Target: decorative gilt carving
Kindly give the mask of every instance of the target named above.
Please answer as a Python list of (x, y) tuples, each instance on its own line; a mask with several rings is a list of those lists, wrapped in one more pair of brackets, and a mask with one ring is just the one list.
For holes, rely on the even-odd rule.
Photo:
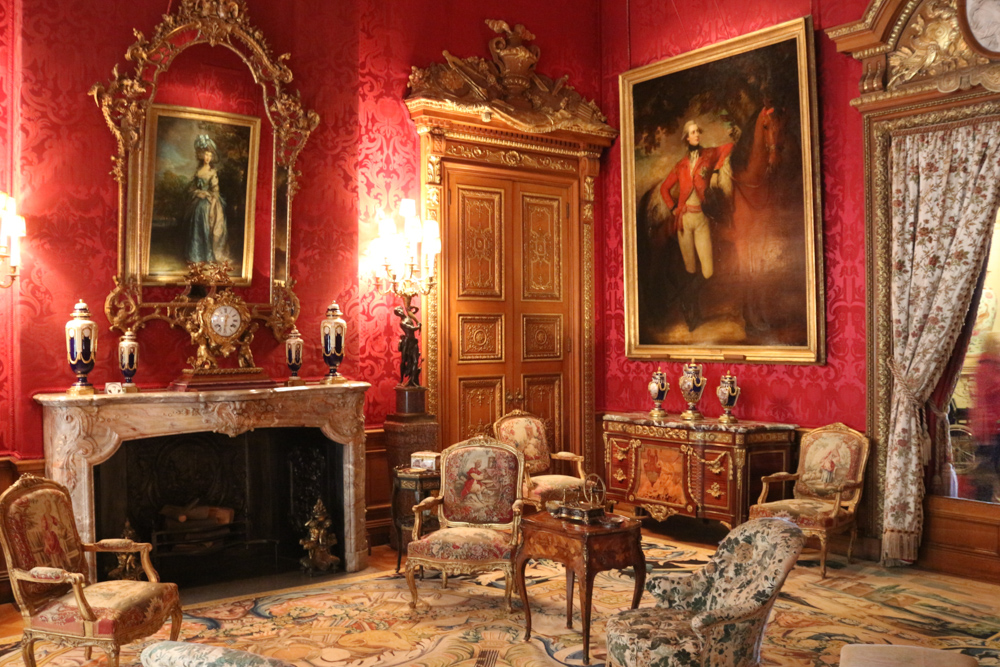
[(562, 315), (522, 314), (522, 332), (523, 336), (522, 347), (524, 359), (528, 360), (561, 359), (563, 355), (562, 350)]
[(575, 171), (575, 164), (569, 160), (545, 156), (538, 156), (520, 152), (516, 150), (492, 150), (476, 146), (472, 147), (459, 144), (452, 144), (448, 146), (447, 153), (452, 156), (467, 159), (491, 163), (513, 168), (525, 167), (570, 172)]
[(483, 188), (475, 190), (463, 188), (459, 190), (459, 255), (461, 263), (459, 296), (503, 298), (504, 271), (503, 250), (503, 225), (500, 218), (503, 214), (503, 192)]
[[(493, 424), (503, 413), (504, 377), (469, 379), (459, 377), (460, 413), (459, 424), (466, 429), (472, 429), (477, 422), (486, 425)], [(477, 434), (468, 430), (464, 433), (460, 434), (463, 439)]]
[(429, 155), (427, 161), (427, 183), (437, 185), (441, 185), (441, 157), (438, 155)]
[[(249, 23), (245, 0), (179, 0), (173, 13), (164, 15), (149, 39), (136, 29), (136, 42), (127, 49), (126, 58), (135, 65), (130, 73), (123, 73), (115, 64), (110, 82), (94, 84), (90, 91), (116, 141), (116, 154), (112, 156), (112, 173), (119, 186), (119, 257), (115, 288), (107, 298), (106, 309), (113, 328), (138, 328), (151, 319), (173, 320), (178, 312), (176, 303), (144, 303), (138, 277), (142, 271), (143, 251), (137, 238), (142, 207), (140, 194), (143, 188), (143, 136), (146, 130), (148, 112), (155, 99), (160, 78), (179, 54), (198, 45), (220, 46), (236, 54), (243, 61), (262, 90), (264, 110), (273, 127), (275, 183), (279, 180), (279, 170), (287, 182), (287, 211), (292, 209), (291, 203), (299, 187), (300, 174), (295, 167), (300, 153), (319, 121), (318, 113), (302, 106), (298, 93), (287, 89), (294, 76), (287, 65), (288, 54), (274, 56), (261, 31)], [(286, 311), (268, 323), (280, 341), (289, 320), (294, 321), (296, 310)], [(279, 290), (292, 287), (284, 274), (272, 277), (272, 299), (284, 299)], [(252, 304), (255, 317), (275, 304)], [(272, 225), (290, 225), (290, 218), (272, 221)]]
[(413, 67), (409, 80), (410, 94), (406, 101), (411, 110), (419, 106), (455, 111), (488, 121), (494, 116), (521, 131), (535, 133), (563, 130), (576, 131), (608, 137), (615, 137), (617, 132), (606, 124), (606, 119), (594, 102), (585, 99), (566, 83), (567, 76), (556, 81), (535, 72), (540, 53), (539, 47), (528, 43), (536, 38), (523, 25), (517, 25), (512, 29), (504, 21), (488, 20), (487, 25), (500, 35), (489, 42), (493, 62), (477, 57), (459, 59), (444, 51), (445, 63), (435, 63), (426, 68)]
[(591, 202), (595, 200), (595, 178), (591, 176), (586, 176), (584, 179), (584, 191), (583, 197), (584, 201)]
[(671, 516), (680, 513), (676, 509), (662, 505), (643, 504), (639, 506), (646, 510), (655, 521), (663, 521)]
[(721, 498), (723, 494), (722, 488), (718, 482), (714, 482), (712, 486), (706, 489), (707, 493), (717, 499)]
[(562, 246), (561, 198), (524, 194), (522, 198), (522, 255), (523, 259), (522, 280), (522, 299), (527, 300), (562, 300), (562, 257), (564, 253)]
[(954, 74), (958, 71), (989, 64), (989, 59), (974, 52), (969, 46), (962, 34), (959, 26), (956, 0), (930, 0), (922, 5), (912, 17), (895, 50), (888, 55), (889, 75), (887, 89), (891, 91), (911, 82), (942, 77), (950, 79), (953, 91), (960, 86)]
[(582, 214), (581, 216), (584, 223), (589, 224), (594, 222), (594, 206), (592, 202), (588, 202), (583, 205), (582, 210)]
[(459, 361), (489, 361), (504, 362), (504, 345), (503, 341), (504, 323), (504, 314), (495, 314), (475, 315), (459, 313)]

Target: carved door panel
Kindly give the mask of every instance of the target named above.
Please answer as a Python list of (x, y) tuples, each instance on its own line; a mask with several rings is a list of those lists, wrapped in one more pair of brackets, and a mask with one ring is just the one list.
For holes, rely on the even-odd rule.
[(578, 301), (569, 286), (578, 283), (573, 249), (579, 241), (571, 223), (573, 183), (509, 176), (502, 172), (476, 173), (458, 169), (447, 172), (448, 212), (442, 233), (445, 241), (443, 271), (446, 283), (442, 301), (442, 341), (447, 341), (442, 376), (441, 422), (444, 447), (485, 429), (516, 404), (546, 420), (553, 451), (569, 450), (571, 416), (568, 412), (575, 363), (568, 335), (572, 311)]

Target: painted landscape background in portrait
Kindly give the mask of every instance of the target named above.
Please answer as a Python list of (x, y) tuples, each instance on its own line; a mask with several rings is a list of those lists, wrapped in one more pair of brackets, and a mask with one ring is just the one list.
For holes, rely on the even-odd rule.
[[(714, 58), (702, 58), (690, 67), (675, 69), (669, 64), (686, 56), (658, 63), (669, 73), (650, 77), (647, 65), (645, 80), (636, 80), (631, 86), (631, 113), (622, 116), (631, 126), (632, 165), (625, 166), (624, 197), (631, 198), (632, 219), (626, 203), (626, 263), (634, 262), (634, 279), (631, 284), (626, 271), (626, 294), (629, 307), (630, 356), (698, 356), (711, 359), (723, 356), (753, 360), (812, 362), (823, 352), (817, 349), (817, 294), (822, 267), (817, 267), (816, 232), (812, 155), (809, 117), (802, 101), (810, 101), (808, 67), (803, 67), (800, 37), (793, 34), (784, 40)], [(685, 268), (679, 242), (680, 215), (664, 216), (664, 201), (680, 206), (680, 186), (660, 188), (673, 170), (689, 169), (690, 159), (684, 132), (692, 121), (702, 129), (701, 152), (728, 156), (722, 164), (706, 167), (702, 161), (696, 168), (711, 183), (701, 207), (707, 218), (712, 249), (698, 248), (696, 269)], [(702, 255), (710, 257), (711, 270), (705, 271)]]

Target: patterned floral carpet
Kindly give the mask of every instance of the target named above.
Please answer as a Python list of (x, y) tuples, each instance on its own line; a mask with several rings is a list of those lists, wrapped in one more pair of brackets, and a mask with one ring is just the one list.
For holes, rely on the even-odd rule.
[[(247, 598), (225, 600), (186, 608), (181, 639), (243, 649), (308, 666), (526, 667), (583, 664), (578, 608), (573, 630), (565, 628), (565, 587), (562, 566), (544, 561), (528, 566), (528, 580), (533, 626), (532, 641), (523, 643), (523, 613), (515, 601), (515, 613), (509, 618), (501, 611), (503, 576), (451, 577), (446, 591), (435, 577), (418, 582), (421, 604), (415, 612), (408, 607), (409, 594), (403, 576), (386, 573), (348, 577), (317, 585)], [(832, 558), (828, 579), (819, 580), (818, 563), (806, 556), (788, 578), (767, 630), (763, 651), (763, 665), (835, 666), (843, 643), (886, 643), (919, 645), (964, 652), (976, 656), (982, 665), (1000, 665), (1000, 587), (910, 570), (887, 570)], [(592, 664), (604, 665), (603, 627), (608, 615), (629, 605), (634, 583), (628, 571), (600, 573), (596, 581), (592, 627)], [(646, 541), (647, 560), (655, 572), (698, 567), (711, 552)], [(72, 667), (85, 664), (82, 649), (62, 649), (43, 642), (35, 645), (40, 667)], [(166, 638), (166, 628), (157, 637), (122, 648), (121, 667), (139, 666), (138, 653), (146, 644)], [(0, 667), (23, 667), (17, 644), (1, 646)]]

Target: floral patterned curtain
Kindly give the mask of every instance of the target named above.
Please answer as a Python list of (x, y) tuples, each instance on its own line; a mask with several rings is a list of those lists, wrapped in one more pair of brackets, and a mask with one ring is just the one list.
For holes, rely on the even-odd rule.
[(923, 466), (930, 459), (930, 440), (924, 411), (948, 361), (967, 314), (1000, 200), (1000, 118), (988, 117), (940, 127), (899, 133), (892, 136), (890, 174), (892, 187), (891, 216), (892, 240), (891, 313), (893, 320), (893, 359), (889, 362), (893, 383), (885, 478), (882, 561), (887, 564), (916, 561), (922, 529)]

